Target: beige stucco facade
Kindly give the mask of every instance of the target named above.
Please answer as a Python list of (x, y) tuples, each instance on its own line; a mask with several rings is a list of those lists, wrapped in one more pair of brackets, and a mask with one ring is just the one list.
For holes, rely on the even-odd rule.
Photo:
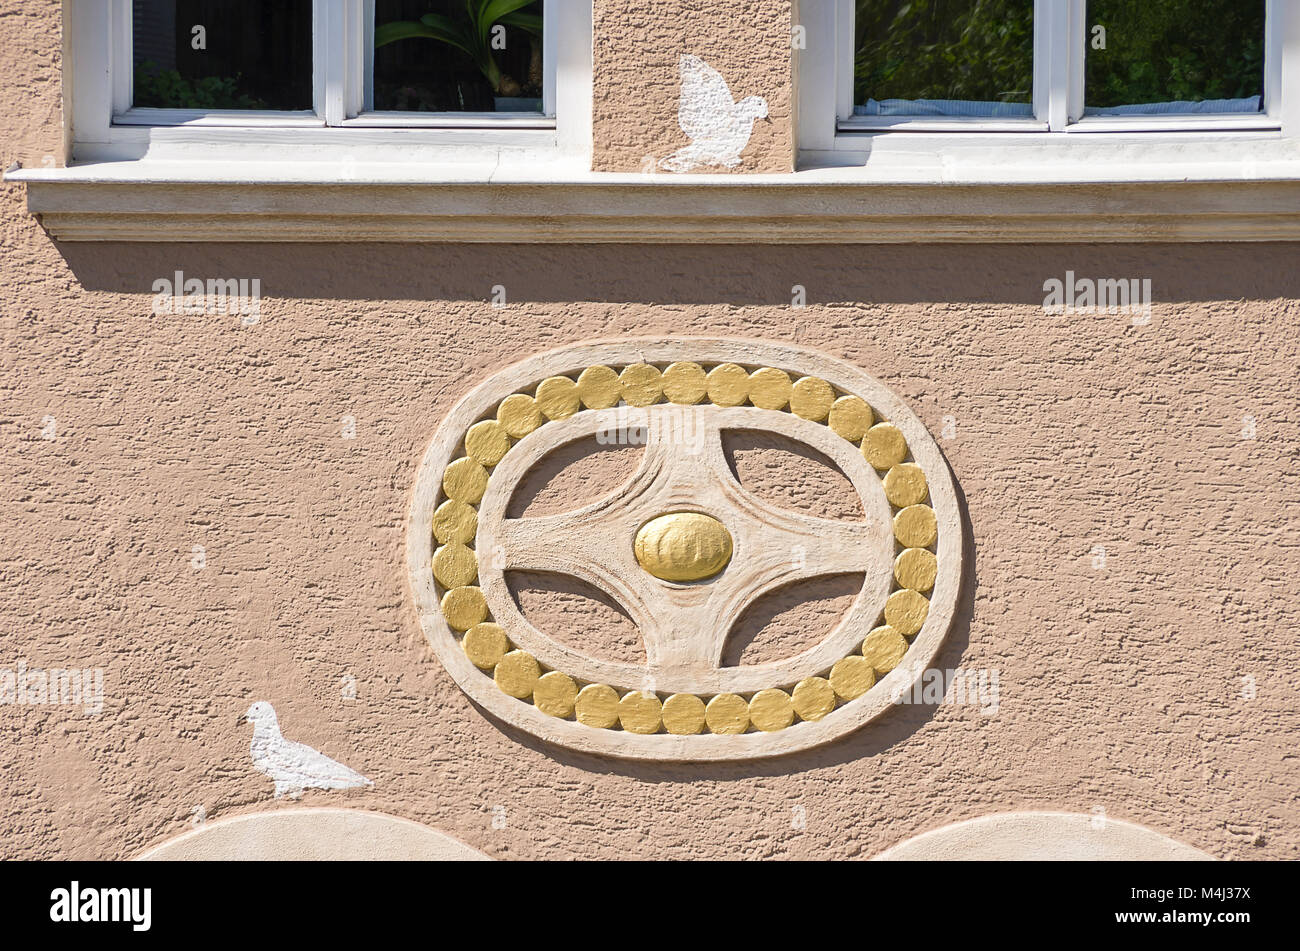
[(730, 83), (736, 99), (757, 94), (767, 99), (769, 118), (758, 122), (745, 153), (747, 172), (789, 172), (794, 162), (793, 98), (791, 41), (793, 0), (746, 0), (733, 4), (665, 3), (625, 0), (593, 5), (593, 82), (597, 88), (593, 112), (593, 167), (600, 171), (645, 172), (667, 147), (687, 144), (677, 124), (678, 59), (681, 54), (699, 55), (726, 76), (744, 77)]
[[(494, 859), (869, 858), (926, 831), (1004, 811), (1052, 811), (1129, 821), (1220, 859), (1293, 859), (1300, 856), (1295, 757), (1300, 419), (1296, 410), (1300, 281), (1295, 243), (737, 244), (58, 242), (27, 212), (24, 184), (3, 189), (3, 471), (0, 667), (103, 669), (103, 712), (51, 705), (0, 705), (0, 858), (131, 858), (205, 821), (311, 806), (354, 808), (420, 823)], [(482, 379), (532, 354), (592, 339), (745, 337), (800, 345), (857, 366), (890, 388), (930, 430), (951, 469), (964, 514), (964, 584), (935, 668), (998, 671), (996, 711), (973, 704), (899, 705), (855, 732), (812, 750), (745, 763), (637, 762), (576, 752), (499, 723), (468, 700), (424, 641), (407, 581), (406, 534), (417, 466), (445, 414)], [(629, 173), (685, 142), (675, 124), (677, 56), (696, 52), (725, 73), (737, 97), (760, 93), (769, 103), (735, 174), (788, 172), (796, 164), (790, 2), (754, 0), (741, 5), (594, 2), (592, 168)], [(20, 0), (1, 21), (3, 164), (61, 165), (65, 159), (60, 3)], [(257, 699), (274, 703), (284, 733), (360, 771), (374, 785), (278, 802), (250, 759), (245, 710)], [(834, 578), (779, 593), (741, 620), (730, 661), (761, 663), (824, 636), (854, 596), (853, 584)], [(614, 608), (571, 584), (525, 575), (516, 594), (535, 624), (620, 659), (644, 656), (636, 632)], [(741, 479), (766, 498), (833, 518), (853, 509), (846, 483), (773, 441), (754, 436), (730, 446)], [(1045, 315), (1042, 283), (1067, 274), (1150, 279), (1155, 303), (1148, 324), (1123, 314)], [(261, 317), (152, 314), (153, 281), (174, 274), (261, 279)], [(573, 506), (630, 471), (630, 449), (553, 463), (528, 491), (534, 513)], [(792, 309), (793, 286), (806, 289), (807, 306)]]

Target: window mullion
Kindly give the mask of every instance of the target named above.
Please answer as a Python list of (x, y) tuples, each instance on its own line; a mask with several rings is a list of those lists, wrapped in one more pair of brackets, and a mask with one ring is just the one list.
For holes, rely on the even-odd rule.
[(1264, 111), (1270, 118), (1277, 119), (1281, 117), (1281, 104), (1283, 85), (1283, 64), (1284, 36), (1287, 26), (1287, 17), (1300, 17), (1300, 12), (1288, 12), (1286, 0), (1267, 0), (1265, 22), (1264, 96), (1263, 101)]
[(1075, 115), (1076, 62), (1079, 56), (1073, 51), (1079, 48), (1078, 31), (1082, 26), (1081, 0), (1035, 0), (1034, 100), (1036, 118), (1047, 123), (1050, 131), (1063, 131)]
[(115, 105), (114, 94), (122, 66), (115, 62), (122, 32), (128, 28), (121, 22), (119, 5), (89, 0), (82, 0), (73, 5), (66, 28), (70, 29), (73, 55), (64, 61), (65, 81), (73, 92), (71, 116), (72, 133), (77, 143), (100, 143), (109, 141)]
[(1068, 21), (1065, 26), (1066, 55), (1068, 64), (1067, 122), (1072, 123), (1081, 119), (1084, 113), (1085, 61), (1088, 37), (1086, 11), (1087, 0), (1068, 0)]
[(133, 9), (129, 0), (116, 0), (111, 5), (112, 35), (112, 115), (116, 116), (126, 112), (133, 104), (134, 65), (133, 54)]
[(313, 0), (313, 78), (315, 111), (328, 127), (340, 125), (346, 116), (345, 96), (348, 56), (347, 35), (347, 0)]
[(549, 3), (543, 7), (543, 87), (542, 91), (543, 115), (556, 116), (556, 84), (558, 75), (557, 58), (559, 43), (559, 31), (555, 26), (557, 7), (556, 3)]
[(375, 0), (349, 0), (353, 5), (354, 13), (350, 21), (353, 31), (349, 43), (349, 50), (352, 55), (349, 60), (348, 114), (349, 118), (374, 110), (373, 89), (375, 47), (374, 42)]

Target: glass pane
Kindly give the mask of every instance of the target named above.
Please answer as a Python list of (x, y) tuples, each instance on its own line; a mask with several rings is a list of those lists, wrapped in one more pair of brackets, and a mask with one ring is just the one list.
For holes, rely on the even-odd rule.
[(1262, 107), (1265, 0), (1089, 0), (1087, 7), (1085, 113), (1091, 115), (1241, 113), (1259, 111)]
[(1033, 0), (857, 0), (855, 27), (855, 115), (1033, 117)]
[(541, 112), (543, 76), (542, 47), (543, 0), (375, 0), (373, 74), (366, 108), (382, 111), (453, 112)]
[(133, 0), (134, 106), (210, 110), (249, 109), (294, 111), (312, 109), (312, 0)]

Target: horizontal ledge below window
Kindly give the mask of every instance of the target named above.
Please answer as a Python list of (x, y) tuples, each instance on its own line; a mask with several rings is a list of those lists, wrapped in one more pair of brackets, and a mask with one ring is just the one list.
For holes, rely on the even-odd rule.
[(1045, 132), (1049, 130), (1049, 123), (1032, 118), (962, 117), (919, 116), (865, 116), (838, 119), (837, 131), (841, 133), (882, 132)]
[(456, 129), (463, 128), (486, 129), (553, 129), (557, 126), (555, 117), (537, 113), (427, 113), (384, 111), (375, 111), (345, 119), (339, 124), (343, 128), (403, 128)]
[(1258, 131), (1277, 131), (1282, 128), (1279, 119), (1261, 114), (1147, 115), (1113, 116), (1087, 115), (1066, 125), (1065, 133), (1134, 133), (1147, 132), (1198, 133)]
[(1039, 185), (873, 185), (802, 182), (805, 172), (784, 176), (695, 176), (689, 181), (658, 176), (587, 175), (586, 181), (416, 184), (329, 184), (111, 183), (16, 175), (27, 182), (28, 206), (54, 238), (64, 241), (217, 242), (674, 243), (1026, 243), (1300, 241), (1300, 181)]
[(113, 124), (119, 126), (138, 126), (172, 128), (310, 128), (325, 126), (324, 120), (311, 111), (228, 110), (220, 111), (135, 107), (113, 116)]
[[(1057, 135), (1087, 133), (1132, 133), (1208, 134), (1226, 132), (1264, 132), (1281, 130), (1280, 121), (1263, 114), (1224, 114), (1220, 115), (1180, 115), (1088, 116), (1069, 122)], [(893, 132), (998, 133), (1041, 133), (1049, 131), (1049, 123), (1031, 118), (910, 116), (864, 116), (838, 119), (836, 130), (842, 134)]]
[[(325, 120), (311, 112), (232, 111), (207, 111), (174, 109), (134, 108), (114, 116), (113, 124), (120, 127), (153, 127), (161, 129), (293, 130), (327, 127)], [(537, 113), (504, 112), (500, 113), (440, 113), (387, 111), (363, 113), (343, 120), (339, 125), (344, 128), (452, 129), (555, 129), (556, 117)]]

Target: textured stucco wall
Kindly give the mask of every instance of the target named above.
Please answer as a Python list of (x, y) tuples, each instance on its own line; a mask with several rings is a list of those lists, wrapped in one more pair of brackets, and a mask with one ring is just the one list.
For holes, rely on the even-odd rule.
[(0, 16), (0, 73), (8, 79), (4, 96), (4, 114), (0, 116), (0, 140), (3, 150), (0, 158), (5, 169), (18, 162), (25, 166), (62, 166), (65, 156), (62, 97), (63, 83), (62, 69), (63, 57), (60, 0), (22, 0), (6, 4)]
[(787, 172), (793, 168), (791, 0), (742, 0), (732, 3), (703, 3), (691, 0), (596, 0), (593, 9), (593, 168), (603, 171), (654, 171), (656, 163), (690, 141), (678, 126), (679, 58), (682, 53), (697, 55), (722, 74), (736, 101), (755, 94), (768, 100), (769, 119), (757, 121), (739, 169), (700, 168), (696, 172)]
[[(1300, 421), (1294, 406), (1300, 279), (1295, 246), (729, 247), (54, 245), (24, 212), (22, 187), (4, 185), (0, 320), (5, 342), (0, 380), (0, 667), (105, 667), (106, 709), (96, 718), (62, 706), (0, 706), (0, 857), (127, 857), (186, 829), (196, 806), (218, 819), (272, 808), (270, 783), (252, 769), (242, 713), (255, 698), (274, 702), (285, 731), (372, 777), (373, 790), (305, 796), (305, 805), (354, 806), (420, 821), (494, 857), (870, 856), (918, 832), (998, 810), (1051, 809), (1132, 820), (1222, 858), (1297, 858), (1296, 689)], [(404, 526), (415, 467), (444, 411), (485, 374), (547, 346), (620, 333), (746, 335), (793, 341), (853, 362), (895, 388), (939, 437), (969, 508), (970, 564), (958, 616), (936, 666), (999, 669), (1001, 705), (993, 717), (972, 706), (900, 707), (856, 734), (817, 751), (746, 765), (632, 765), (558, 750), (487, 720), (459, 691), (422, 642), (405, 587)], [(7, 76), (0, 113), (6, 162), (58, 151), (57, 31), (45, 23), (57, 4), (24, 0), (3, 23)], [(151, 317), (149, 286), (178, 268), (193, 276), (261, 278), (262, 322), (243, 328), (236, 317)], [(1070, 269), (1087, 276), (1151, 277), (1157, 302), (1150, 325), (1135, 328), (1123, 314), (1045, 318), (1041, 283)], [(760, 445), (740, 452), (769, 491), (808, 501), (812, 491)], [(844, 594), (830, 587), (804, 618), (764, 627), (772, 641), (798, 636)], [(604, 125), (599, 150), (632, 157), (643, 148)], [(789, 309), (792, 284), (808, 287), (809, 307)], [(496, 283), (508, 287), (507, 308), (486, 303)], [(206, 549), (206, 568), (191, 570), (192, 546)], [(1256, 418), (1256, 439), (1242, 439), (1244, 416)], [(342, 697), (347, 675), (356, 677), (356, 701)], [(355, 418), (356, 438), (342, 439), (344, 417)]]

